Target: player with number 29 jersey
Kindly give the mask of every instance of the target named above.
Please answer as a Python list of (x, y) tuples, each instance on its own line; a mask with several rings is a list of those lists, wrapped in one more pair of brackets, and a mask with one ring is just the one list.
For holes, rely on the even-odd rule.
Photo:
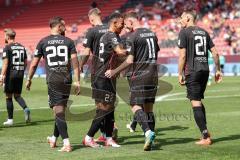
[(58, 75), (57, 77), (59, 78), (60, 75), (60, 79), (69, 80), (69, 83), (71, 83), (71, 63), (70, 58), (71, 60), (71, 54), (75, 54), (77, 53), (73, 40), (70, 39), (62, 35), (51, 35), (42, 39), (38, 44), (36, 48), (36, 50), (34, 54), (35, 57), (44, 57), (45, 61), (47, 77), (47, 82), (52, 81), (59, 80), (54, 76)]
[(66, 105), (69, 97), (71, 86), (72, 81), (71, 62), (71, 54), (75, 54), (77, 53), (73, 40), (70, 39), (62, 35), (51, 35), (42, 39), (38, 44), (35, 51), (34, 56), (39, 58), (44, 56), (47, 78), (49, 99), (49, 103), (50, 107), (60, 103)]

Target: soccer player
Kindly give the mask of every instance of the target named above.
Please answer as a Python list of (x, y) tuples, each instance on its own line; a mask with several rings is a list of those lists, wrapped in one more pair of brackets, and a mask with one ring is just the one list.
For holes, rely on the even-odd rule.
[(205, 108), (202, 101), (208, 80), (209, 75), (208, 54), (209, 49), (212, 53), (213, 57), (216, 67), (215, 80), (218, 84), (222, 79), (222, 74), (220, 68), (219, 60), (219, 56), (217, 51), (207, 31), (195, 25), (197, 15), (195, 11), (191, 10), (183, 12), (180, 18), (180, 22), (182, 27), (182, 29), (179, 34), (179, 38), (178, 45), (180, 49), (179, 52), (179, 65), (178, 74), (179, 74), (178, 78), (180, 85), (186, 85), (187, 91), (187, 97), (191, 102), (195, 120), (197, 125), (199, 128), (202, 135), (201, 140), (196, 142), (196, 144), (201, 145), (211, 145), (212, 143), (209, 132), (207, 126)]
[(61, 136), (63, 140), (63, 147), (58, 151), (67, 152), (73, 151), (72, 150), (69, 139), (67, 128), (67, 124), (65, 120), (65, 108), (66, 108), (70, 93), (72, 81), (71, 70), (72, 72), (71, 61), (73, 68), (75, 77), (74, 88), (77, 95), (80, 93), (80, 73), (79, 66), (76, 49), (73, 40), (70, 39), (64, 36), (65, 34), (65, 23), (62, 17), (55, 17), (50, 20), (49, 24), (51, 29), (51, 34), (40, 41), (37, 46), (34, 54), (34, 58), (31, 64), (29, 71), (28, 79), (26, 83), (27, 90), (30, 90), (31, 85), (32, 81), (31, 81), (42, 56), (44, 58), (47, 75), (46, 79), (48, 87), (49, 105), (53, 110), (55, 118), (54, 129), (53, 135), (51, 137), (47, 137), (48, 142), (51, 148), (56, 147), (57, 137)]
[[(88, 60), (91, 53), (93, 54), (92, 59), (91, 81), (92, 82), (94, 82), (95, 76), (96, 76), (95, 73), (97, 69), (97, 65), (99, 58), (99, 49), (100, 39), (108, 30), (108, 26), (103, 24), (101, 18), (101, 12), (98, 8), (94, 8), (90, 10), (88, 14), (89, 20), (93, 27), (89, 28), (86, 34), (86, 36), (83, 42), (83, 46), (85, 47), (84, 52), (82, 56), (82, 58), (80, 62), (80, 68), (83, 68), (83, 66), (87, 61)], [(104, 128), (103, 123), (100, 128), (101, 134), (101, 136), (97, 139), (95, 140), (98, 142), (104, 142), (106, 141), (106, 137)], [(117, 137), (117, 131), (118, 131), (116, 127), (114, 127), (113, 134), (113, 139), (116, 139)]]
[(113, 70), (108, 70), (105, 74), (106, 77), (112, 77), (128, 67), (132, 64), (131, 68), (130, 95), (130, 104), (135, 117), (137, 121), (141, 126), (145, 134), (145, 139), (144, 150), (148, 151), (152, 149), (152, 144), (155, 138), (155, 131), (154, 133), (155, 125), (155, 120), (153, 112), (153, 107), (157, 90), (158, 80), (158, 71), (157, 62), (158, 52), (160, 49), (158, 45), (158, 40), (156, 36), (153, 32), (148, 29), (142, 27), (135, 12), (131, 12), (126, 14), (124, 20), (125, 26), (129, 26), (133, 28), (134, 33), (132, 33), (128, 39), (129, 46), (128, 46), (127, 50), (129, 54), (126, 60), (120, 66)]
[[(133, 29), (131, 25), (126, 25), (125, 23), (125, 27), (124, 29), (125, 33), (121, 36), (121, 40), (125, 48), (127, 48), (128, 44), (128, 40), (127, 40), (129, 36), (133, 33)], [(127, 130), (128, 128), (131, 133), (135, 132), (137, 124), (136, 118), (137, 117), (133, 116), (133, 120), (128, 124), (126, 126)], [(129, 86), (131, 82), (130, 78), (132, 76), (129, 74), (130, 72), (126, 70), (126, 72), (125, 72), (128, 80)]]
[(99, 129), (102, 123), (104, 124), (105, 134), (106, 132), (106, 137), (105, 146), (120, 147), (113, 139), (112, 137), (114, 122), (114, 114), (116, 95), (116, 77), (111, 78), (107, 78), (104, 74), (107, 70), (115, 67), (116, 60), (118, 56), (126, 54), (126, 51), (122, 47), (120, 43), (120, 39), (119, 35), (123, 28), (123, 18), (121, 14), (117, 13), (113, 13), (110, 17), (109, 22), (109, 28), (108, 32), (103, 35), (100, 39), (98, 55), (98, 59), (95, 63), (96, 67), (94, 78), (92, 83), (93, 93), (93, 97), (95, 101), (97, 108), (96, 115), (87, 134), (83, 141), (84, 146), (97, 147), (101, 146), (95, 142), (94, 142), (93, 138), (95, 134)]
[(2, 70), (0, 78), (0, 84), (3, 85), (4, 83), (4, 91), (6, 95), (6, 101), (8, 116), (8, 120), (2, 124), (5, 126), (9, 126), (13, 125), (13, 112), (14, 108), (12, 99), (13, 95), (15, 99), (19, 105), (23, 108), (25, 115), (25, 119), (26, 123), (30, 123), (30, 111), (21, 95), (23, 82), (24, 74), (24, 72), (27, 66), (27, 56), (25, 47), (19, 43), (15, 42), (15, 40), (16, 32), (12, 29), (6, 29), (4, 30), (6, 47), (3, 50), (3, 63)]

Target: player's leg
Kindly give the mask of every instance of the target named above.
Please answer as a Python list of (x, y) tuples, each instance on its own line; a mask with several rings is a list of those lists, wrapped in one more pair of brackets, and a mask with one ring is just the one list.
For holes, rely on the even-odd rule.
[(31, 121), (30, 114), (30, 110), (27, 106), (25, 101), (22, 97), (21, 94), (17, 93), (14, 93), (14, 97), (16, 101), (22, 108), (24, 110), (25, 118), (26, 123), (29, 123)]
[[(72, 151), (71, 145), (70, 144), (69, 137), (67, 129), (67, 124), (65, 118), (65, 110), (66, 106), (61, 105), (57, 105), (53, 107), (53, 109), (55, 117), (55, 122), (56, 122), (54, 127), (57, 127), (59, 133), (63, 140), (63, 146), (61, 150), (60, 151), (68, 152)], [(58, 131), (54, 129), (56, 132)]]
[(102, 107), (106, 110), (107, 110), (107, 114), (105, 116), (105, 121), (104, 125), (105, 123), (106, 139), (105, 146), (120, 147), (120, 145), (118, 145), (113, 137), (115, 136), (113, 136), (114, 126), (114, 116), (115, 108), (113, 104), (115, 103), (106, 103), (108, 104), (104, 103)]
[(105, 124), (105, 116), (108, 112), (108, 111), (103, 109), (102, 105), (104, 104), (101, 103), (96, 101), (96, 107), (97, 105), (96, 114), (92, 122), (87, 134), (84, 139), (83, 142), (83, 143), (85, 146), (94, 147), (92, 148), (100, 147), (100, 145), (95, 142), (93, 138), (94, 136), (100, 128), (101, 127), (104, 122)]
[(209, 72), (198, 72), (196, 73), (195, 73), (186, 79), (187, 81), (186, 85), (187, 87), (188, 96), (186, 96), (190, 99), (192, 106), (193, 112), (195, 121), (201, 133), (202, 137), (202, 139), (198, 142), (196, 142), (196, 144), (209, 145), (211, 144), (211, 140), (209, 134), (206, 123), (206, 117), (205, 108), (202, 104), (201, 99), (205, 98), (204, 97), (204, 92), (207, 84)]
[(135, 104), (135, 105), (132, 106), (132, 110), (134, 114), (135, 117), (136, 115), (136, 119), (138, 123), (139, 123), (141, 127), (144, 132), (145, 136), (145, 139), (144, 150), (147, 151), (151, 150), (151, 146), (155, 138), (155, 133), (152, 131), (151, 130), (148, 123), (148, 117), (147, 115), (143, 110), (141, 106)]
[(12, 78), (10, 78), (10, 74), (7, 74), (6, 77), (4, 84), (5, 84), (4, 87), (4, 91), (6, 95), (6, 106), (8, 114), (8, 118), (7, 121), (4, 122), (3, 125), (8, 126), (14, 125), (13, 124), (13, 115), (14, 107), (12, 99), (12, 94), (14, 90), (14, 84)]
[(8, 116), (7, 122), (6, 120), (3, 124), (5, 126), (9, 126), (13, 125), (13, 114), (14, 108), (12, 98), (12, 94), (10, 93), (6, 93), (6, 105)]
[(148, 103), (144, 104), (144, 110), (147, 115), (149, 128), (154, 132), (155, 130), (155, 117), (153, 111), (153, 103)]

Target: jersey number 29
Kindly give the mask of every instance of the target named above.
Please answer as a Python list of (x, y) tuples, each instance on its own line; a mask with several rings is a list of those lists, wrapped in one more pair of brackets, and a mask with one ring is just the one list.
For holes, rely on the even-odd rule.
[[(48, 65), (52, 67), (52, 66), (65, 65), (68, 63), (68, 50), (67, 46), (56, 46), (58, 47), (52, 46), (48, 46), (46, 49), (47, 52), (51, 52), (48, 54), (47, 53), (47, 57)], [(56, 57), (57, 56), (59, 57), (58, 60), (53, 60), (53, 57)], [(59, 60), (60, 57), (64, 58), (62, 59), (64, 60)]]

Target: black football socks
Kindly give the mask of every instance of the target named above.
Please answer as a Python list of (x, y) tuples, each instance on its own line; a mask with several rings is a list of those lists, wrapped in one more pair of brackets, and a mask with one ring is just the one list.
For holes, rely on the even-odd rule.
[(148, 122), (149, 128), (152, 129), (150, 130), (154, 132), (155, 128), (155, 117), (153, 112), (148, 112), (147, 114), (148, 118)]
[(101, 109), (97, 109), (96, 111), (96, 115), (93, 121), (92, 122), (91, 126), (87, 134), (89, 137), (94, 137), (95, 133), (99, 130), (102, 125), (103, 121), (105, 124), (104, 119), (105, 121), (105, 117), (107, 114), (109, 112)]
[(149, 130), (150, 130), (150, 128), (148, 124), (148, 120), (147, 115), (142, 109), (140, 109), (136, 111), (135, 114), (137, 122), (139, 123), (141, 127), (144, 132), (144, 133)]
[(17, 102), (23, 109), (24, 111), (26, 107), (27, 109), (27, 106), (24, 100), (21, 96), (16, 96), (18, 97), (14, 97)]
[(205, 121), (205, 117), (201, 106), (197, 106), (199, 107), (193, 107), (194, 118), (195, 118), (196, 123), (200, 130), (202, 134), (204, 139), (208, 138), (209, 136), (207, 128)]
[(13, 112), (14, 108), (12, 98), (6, 98), (6, 102), (8, 115), (8, 119), (13, 119)]
[(64, 139), (69, 138), (67, 130), (67, 124), (65, 120), (65, 114), (63, 113), (58, 113), (57, 112), (56, 117), (55, 121), (56, 119), (56, 123), (60, 136), (61, 134), (62, 139)]

